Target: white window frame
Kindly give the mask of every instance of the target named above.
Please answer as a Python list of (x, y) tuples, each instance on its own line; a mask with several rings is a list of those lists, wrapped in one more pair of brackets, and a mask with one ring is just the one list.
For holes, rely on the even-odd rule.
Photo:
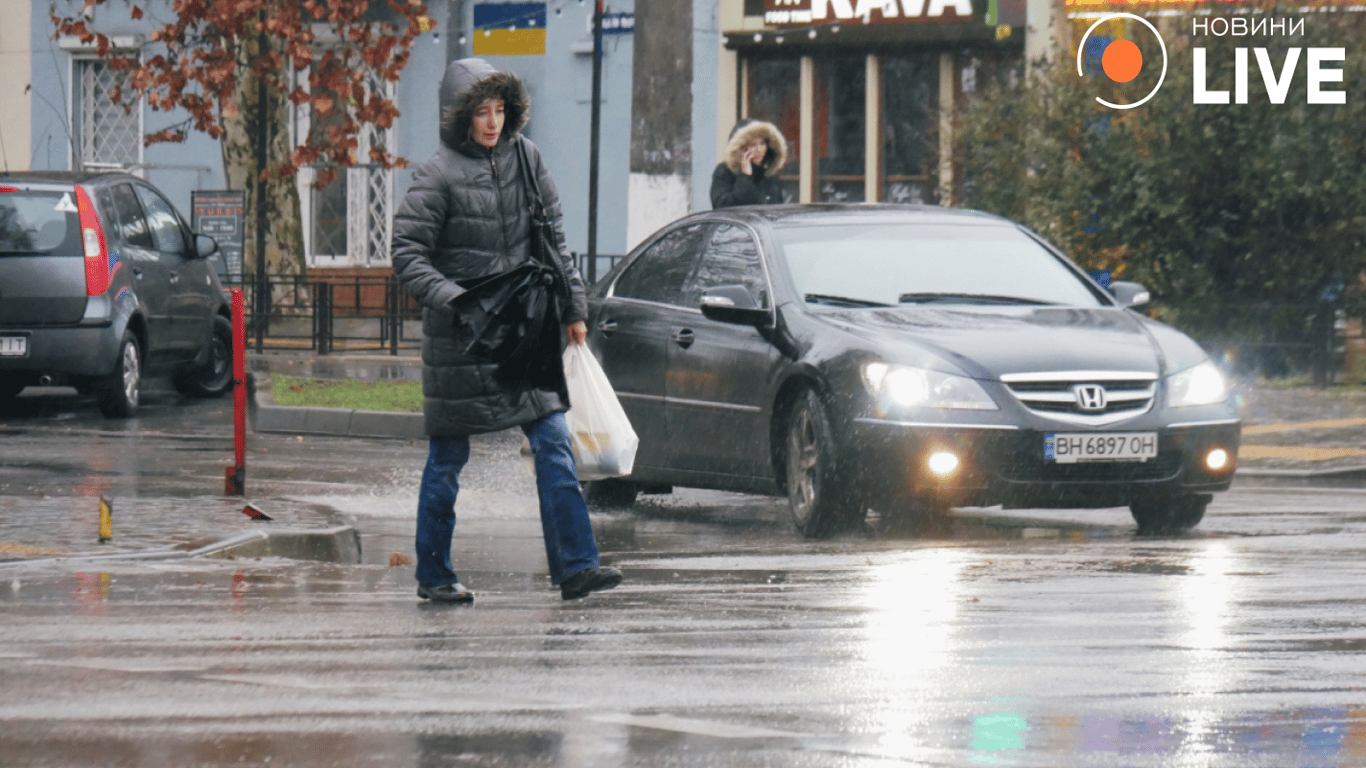
[[(132, 163), (86, 162), (82, 154), (85, 143), (83, 132), (91, 122), (83, 108), (83, 62), (102, 62), (93, 43), (83, 43), (76, 37), (64, 36), (58, 40), (58, 47), (68, 53), (68, 81), (70, 85), (67, 109), (69, 135), (68, 140), (68, 168), (73, 170), (77, 168), (123, 170), (139, 176), (144, 176), (145, 98), (140, 97), (134, 110), (136, 122), (135, 137), (136, 156)], [(140, 36), (113, 36), (109, 37), (111, 49), (126, 54), (136, 54), (140, 60), (143, 41)], [(79, 111), (80, 120), (76, 119)]]
[[(354, 166), (338, 169), (338, 176), (346, 181), (346, 212), (347, 254), (316, 254), (313, 241), (316, 167), (308, 166), (299, 169), (296, 180), (300, 201), (302, 230), (307, 267), (315, 268), (390, 267), (390, 242), (394, 213), (394, 170), (363, 162)], [(392, 157), (397, 153), (397, 136), (396, 125), (384, 130), (367, 123), (361, 127), (356, 154), (357, 159), (368, 159), (371, 146), (379, 141)], [(311, 128), (311, 105), (305, 104), (295, 107), (291, 130), (291, 142), (297, 145), (299, 137), (307, 136)], [(396, 84), (371, 76), (366, 86), (382, 88), (384, 97), (393, 100), (397, 91)], [(309, 91), (308, 70), (295, 73), (295, 85)], [(319, 52), (327, 47), (325, 36), (319, 33)]]

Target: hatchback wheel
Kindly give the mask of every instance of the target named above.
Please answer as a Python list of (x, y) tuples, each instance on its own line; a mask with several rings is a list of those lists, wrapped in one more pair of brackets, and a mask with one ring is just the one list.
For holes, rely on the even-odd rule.
[(196, 397), (220, 397), (233, 387), (232, 334), (232, 326), (229, 320), (221, 316), (215, 316), (214, 325), (207, 364), (183, 372), (174, 378), (174, 383), (178, 391)]
[(807, 390), (799, 396), (793, 406), (787, 422), (786, 455), (786, 482), (790, 507), (795, 526), (807, 538), (825, 537), (851, 521), (844, 506), (848, 499), (838, 479), (834, 440), (827, 413), (814, 392)]
[(132, 416), (136, 412), (138, 405), (141, 374), (139, 348), (136, 338), (131, 331), (126, 331), (122, 339), (115, 370), (101, 380), (97, 393), (98, 406), (106, 418), (124, 418)]
[(1149, 497), (1137, 500), (1130, 504), (1131, 516), (1136, 520), (1139, 535), (1166, 535), (1188, 531), (1200, 523), (1203, 518), (1207, 506), (1213, 497), (1209, 495), (1184, 494), (1180, 495)]

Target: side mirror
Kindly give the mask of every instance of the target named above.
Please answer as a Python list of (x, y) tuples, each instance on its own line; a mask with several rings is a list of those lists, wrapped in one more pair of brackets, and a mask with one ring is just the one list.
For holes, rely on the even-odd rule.
[(219, 246), (216, 240), (211, 236), (197, 233), (195, 236), (195, 247), (197, 256), (201, 258), (208, 258), (219, 252)]
[(758, 325), (768, 320), (771, 311), (760, 306), (747, 287), (740, 285), (726, 285), (705, 290), (700, 299), (700, 308), (704, 316), (715, 321), (743, 325)]
[(1140, 284), (1126, 281), (1116, 281), (1108, 288), (1123, 308), (1139, 308), (1147, 305), (1151, 299), (1150, 292)]

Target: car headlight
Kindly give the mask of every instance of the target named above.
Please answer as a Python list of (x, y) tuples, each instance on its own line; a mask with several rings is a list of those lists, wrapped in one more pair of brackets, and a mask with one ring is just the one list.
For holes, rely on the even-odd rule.
[(1168, 380), (1169, 407), (1181, 407), (1216, 404), (1225, 401), (1230, 395), (1228, 384), (1224, 376), (1213, 362), (1207, 361), (1183, 372), (1170, 376)]
[(874, 362), (863, 365), (863, 380), (870, 393), (884, 409), (891, 407), (924, 407), (948, 409), (996, 410), (997, 406), (980, 384), (969, 378), (925, 369)]

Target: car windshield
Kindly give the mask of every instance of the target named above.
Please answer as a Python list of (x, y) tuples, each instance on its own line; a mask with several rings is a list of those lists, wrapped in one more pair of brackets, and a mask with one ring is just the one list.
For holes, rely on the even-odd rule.
[(1027, 235), (1014, 227), (899, 223), (878, 225), (863, 222), (828, 225), (797, 225), (780, 227), (775, 231), (797, 290), (809, 302), (843, 307), (890, 306), (901, 304), (1004, 304), (1053, 305), (1094, 307), (1105, 305), (1094, 290), (1056, 256)]

